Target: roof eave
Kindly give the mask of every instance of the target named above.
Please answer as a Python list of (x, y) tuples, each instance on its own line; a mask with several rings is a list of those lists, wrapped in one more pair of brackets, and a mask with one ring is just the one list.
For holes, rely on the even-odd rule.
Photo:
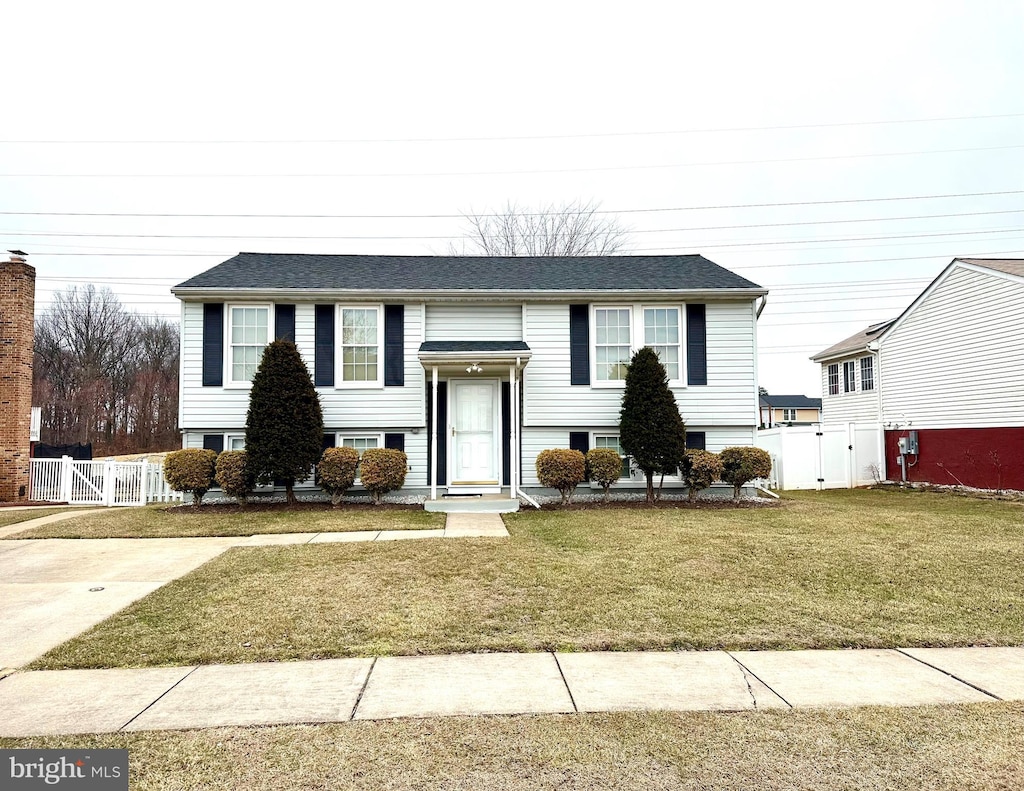
[(182, 300), (278, 299), (296, 302), (313, 302), (325, 300), (350, 299), (365, 301), (394, 299), (419, 301), (425, 298), (442, 301), (497, 300), (563, 301), (567, 298), (580, 299), (632, 298), (639, 299), (657, 298), (662, 299), (667, 296), (705, 300), (754, 299), (766, 295), (769, 290), (762, 288), (655, 289), (589, 290), (491, 289), (400, 289), (378, 290), (353, 289), (261, 288), (245, 287), (219, 288), (176, 286), (171, 289), (172, 294)]

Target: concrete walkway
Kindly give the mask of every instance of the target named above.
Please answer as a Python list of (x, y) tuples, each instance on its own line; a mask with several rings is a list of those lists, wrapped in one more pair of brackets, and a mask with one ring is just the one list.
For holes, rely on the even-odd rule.
[(733, 652), (505, 653), (343, 659), (276, 663), (133, 669), (47, 671), (16, 673), (0, 680), (0, 737), (325, 722), (408, 717), (672, 710), (743, 711), (771, 709), (852, 707), (866, 705), (905, 706), (1024, 699), (1024, 648), (940, 648), (934, 649)]
[[(236, 537), (118, 539), (13, 539), (0, 541), (0, 669), (20, 667), (176, 578), (182, 576), (233, 547), (244, 547), (364, 541), (387, 541), (437, 538), (508, 537), (504, 524), (497, 514), (452, 514), (442, 529), (270, 534)], [(78, 511), (53, 515), (16, 524), (15, 532), (92, 512)]]

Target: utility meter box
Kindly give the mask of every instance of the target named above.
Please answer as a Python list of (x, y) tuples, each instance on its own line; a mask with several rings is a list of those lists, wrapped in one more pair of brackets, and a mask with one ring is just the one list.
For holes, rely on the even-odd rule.
[(907, 436), (899, 438), (898, 443), (899, 451), (900, 455), (919, 455), (918, 436), (918, 431), (909, 431)]

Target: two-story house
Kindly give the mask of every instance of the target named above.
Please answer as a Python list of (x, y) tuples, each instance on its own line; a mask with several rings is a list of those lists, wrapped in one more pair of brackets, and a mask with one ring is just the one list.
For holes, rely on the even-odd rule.
[(823, 424), (854, 422), (881, 424), (884, 434), (886, 475), (889, 479), (1024, 490), (1024, 259), (954, 259), (897, 318), (876, 324), (810, 358), (822, 365)]
[(182, 302), (180, 421), (184, 447), (242, 448), (250, 385), (264, 346), (275, 338), (294, 339), (308, 367), (322, 402), (326, 446), (401, 447), (410, 460), (406, 489), (436, 497), (464, 493), (502, 493), (512, 499), (539, 486), (534, 462), (541, 449), (556, 447), (619, 447), (618, 423), (626, 366), (638, 347), (652, 346), (660, 355), (687, 426), (689, 446), (711, 449), (753, 444), (757, 418), (756, 329), (758, 302), (767, 290), (699, 256), (495, 257), (319, 255), (242, 253), (171, 289)]

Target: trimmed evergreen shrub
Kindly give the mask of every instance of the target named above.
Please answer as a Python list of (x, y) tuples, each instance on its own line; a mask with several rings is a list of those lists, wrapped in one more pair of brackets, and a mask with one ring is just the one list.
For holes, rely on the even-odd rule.
[(610, 486), (621, 477), (623, 459), (613, 448), (593, 448), (588, 451), (585, 458), (586, 462), (586, 472), (589, 479), (598, 483), (602, 486), (604, 494), (604, 501), (608, 500)]
[(586, 467), (584, 454), (577, 450), (569, 449), (545, 449), (536, 457), (536, 468), (539, 481), (543, 486), (557, 489), (561, 495), (561, 504), (568, 504), (578, 484), (585, 479)]
[(217, 454), (214, 450), (192, 448), (167, 453), (163, 463), (163, 473), (166, 481), (173, 490), (193, 494), (193, 505), (200, 506), (204, 495), (213, 486)]
[(246, 505), (248, 494), (252, 487), (252, 483), (246, 468), (246, 453), (243, 449), (236, 451), (224, 451), (217, 456), (215, 467), (215, 481), (225, 494), (236, 499), (242, 506)]
[(375, 504), (380, 504), (382, 496), (391, 491), (401, 488), (404, 483), (407, 469), (407, 456), (403, 451), (387, 448), (369, 448), (363, 452), (360, 462), (360, 470), (359, 474), (362, 485), (371, 493)]
[(719, 455), (723, 470), (721, 479), (726, 482), (732, 484), (734, 488), (733, 500), (738, 501), (742, 486), (752, 479), (767, 477), (771, 474), (771, 458), (767, 451), (754, 447), (731, 447), (723, 450)]
[(354, 448), (346, 446), (326, 448), (317, 467), (321, 489), (331, 497), (331, 501), (334, 506), (339, 505), (346, 491), (353, 486), (359, 463), (359, 453)]
[(681, 462), (685, 451), (685, 426), (669, 384), (666, 372), (655, 351), (645, 346), (634, 355), (627, 369), (620, 416), (620, 444), (624, 452), (632, 458), (633, 462), (645, 475), (647, 487), (647, 503), (655, 500), (653, 480), (654, 473), (674, 474)]
[(323, 425), (320, 403), (308, 370), (293, 342), (278, 340), (266, 345), (259, 367), (253, 379), (247, 416), (245, 440), (249, 473), (258, 484), (284, 483), (289, 504), (295, 504), (294, 482), (306, 480), (321, 457)]
[(717, 454), (700, 449), (690, 449), (685, 452), (680, 468), (681, 475), (688, 488), (688, 500), (694, 501), (698, 492), (709, 487), (714, 481), (722, 479), (722, 464)]

